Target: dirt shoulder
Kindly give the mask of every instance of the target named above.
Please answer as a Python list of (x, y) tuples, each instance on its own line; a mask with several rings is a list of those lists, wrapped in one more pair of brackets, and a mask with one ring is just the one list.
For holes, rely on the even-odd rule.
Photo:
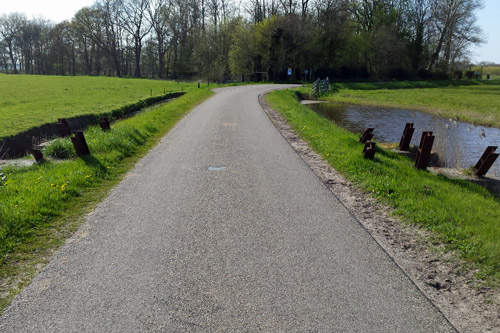
[(302, 140), (295, 134), (288, 123), (265, 102), (265, 95), (260, 95), (259, 100), (263, 108), (276, 127), (304, 161), (351, 213), (417, 286), (439, 309), (460, 332), (500, 332), (500, 290), (486, 287), (473, 275), (478, 272), (454, 254), (441, 251), (443, 246), (435, 241), (433, 235), (425, 229), (404, 223), (391, 214), (391, 209), (376, 202), (372, 197), (356, 188), (340, 174), (332, 168)]

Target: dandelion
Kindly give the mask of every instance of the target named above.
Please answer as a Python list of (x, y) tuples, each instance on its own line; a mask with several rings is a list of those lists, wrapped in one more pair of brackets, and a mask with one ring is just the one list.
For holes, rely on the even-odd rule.
[(110, 169), (110, 166), (105, 167), (108, 169)]
[(330, 155), (330, 153), (328, 153), (327, 152), (326, 157), (329, 157)]
[(53, 184), (49, 185), (52, 187), (56, 187), (56, 184), (51, 183)]
[(65, 191), (66, 189), (67, 184), (63, 184), (62, 186), (61, 184), (61, 191)]

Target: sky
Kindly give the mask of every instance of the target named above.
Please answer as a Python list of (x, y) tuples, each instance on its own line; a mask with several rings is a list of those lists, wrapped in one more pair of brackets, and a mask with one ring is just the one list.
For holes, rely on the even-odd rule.
[[(28, 18), (35, 17), (42, 17), (56, 22), (60, 22), (64, 20), (70, 20), (76, 12), (83, 7), (92, 5), (95, 0), (15, 0), (11, 1), (3, 0), (0, 9), (0, 15), (5, 13), (16, 12), (21, 12), (26, 14)], [(482, 46), (471, 48), (471, 60), (476, 63), (483, 61), (488, 61), (500, 64), (500, 28), (498, 22), (500, 19), (500, 0), (483, 0), (485, 5), (483, 9), (477, 12), (478, 24), (482, 29), (486, 42)]]
[(500, 0), (484, 0), (484, 8), (477, 13), (478, 25), (482, 28), (485, 39), (487, 42), (480, 46), (472, 49), (472, 57), (473, 62), (488, 61), (494, 62), (500, 65), (500, 28), (499, 24), (500, 16)]
[(94, 2), (94, 0), (10, 0), (2, 0), (2, 4), (0, 6), (0, 15), (5, 13), (16, 12), (25, 13), (28, 18), (37, 17), (41, 17), (52, 20), (57, 23), (66, 20), (70, 20), (78, 10), (86, 6), (91, 6)]

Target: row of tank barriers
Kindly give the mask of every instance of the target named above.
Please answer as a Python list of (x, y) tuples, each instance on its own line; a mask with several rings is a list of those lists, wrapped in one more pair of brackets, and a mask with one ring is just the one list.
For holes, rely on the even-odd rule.
[[(423, 131), (415, 159), (415, 167), (418, 169), (425, 170), (428, 166), (435, 137), (431, 131)], [(484, 176), (489, 170), (500, 154), (496, 153), (497, 146), (488, 146), (474, 167), (475, 174), (480, 177)], [(376, 144), (372, 141), (374, 128), (367, 128), (360, 138), (360, 142), (365, 145), (363, 151), (364, 157), (373, 160), (375, 155), (376, 148)], [(401, 151), (409, 151), (410, 147), (410, 143), (415, 130), (414, 123), (406, 123), (404, 131), (400, 141), (398, 149)]]
[[(58, 123), (55, 124), (59, 134), (60, 138), (70, 137), (76, 153), (80, 157), (90, 155), (90, 151), (87, 144), (83, 131), (75, 131), (73, 134), (71, 131), (68, 123), (66, 119), (62, 118), (58, 119)], [(44, 157), (42, 152), (38, 149), (34, 148), (30, 148), (30, 152), (33, 156), (37, 163), (40, 164), (44, 162)], [(109, 120), (107, 117), (100, 117), (99, 125), (103, 131), (111, 130)]]
[[(60, 137), (70, 137), (76, 153), (80, 157), (91, 154), (82, 131), (77, 131), (72, 134), (68, 123), (66, 119), (58, 119), (57, 127)], [(431, 131), (423, 131), (415, 160), (415, 168), (425, 170), (428, 166), (435, 137)], [(482, 177), (487, 173), (500, 154), (496, 153), (497, 146), (488, 146), (474, 167), (476, 175)], [(371, 141), (374, 136), (374, 128), (367, 128), (360, 137), (360, 142), (364, 144), (363, 154), (365, 158), (373, 160), (376, 152), (376, 143)], [(403, 134), (398, 147), (400, 151), (409, 151), (410, 147), (410, 143), (415, 130), (414, 123), (406, 123)], [(31, 148), (30, 151), (39, 165), (44, 161), (43, 153), (39, 149)], [(110, 130), (110, 125), (108, 117), (101, 117), (99, 123), (102, 130), (106, 131)]]

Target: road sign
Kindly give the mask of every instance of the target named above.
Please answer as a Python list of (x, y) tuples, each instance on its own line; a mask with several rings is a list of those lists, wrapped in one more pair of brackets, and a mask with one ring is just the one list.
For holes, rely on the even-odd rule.
[(288, 76), (291, 76), (292, 74), (292, 68), (288, 68)]

